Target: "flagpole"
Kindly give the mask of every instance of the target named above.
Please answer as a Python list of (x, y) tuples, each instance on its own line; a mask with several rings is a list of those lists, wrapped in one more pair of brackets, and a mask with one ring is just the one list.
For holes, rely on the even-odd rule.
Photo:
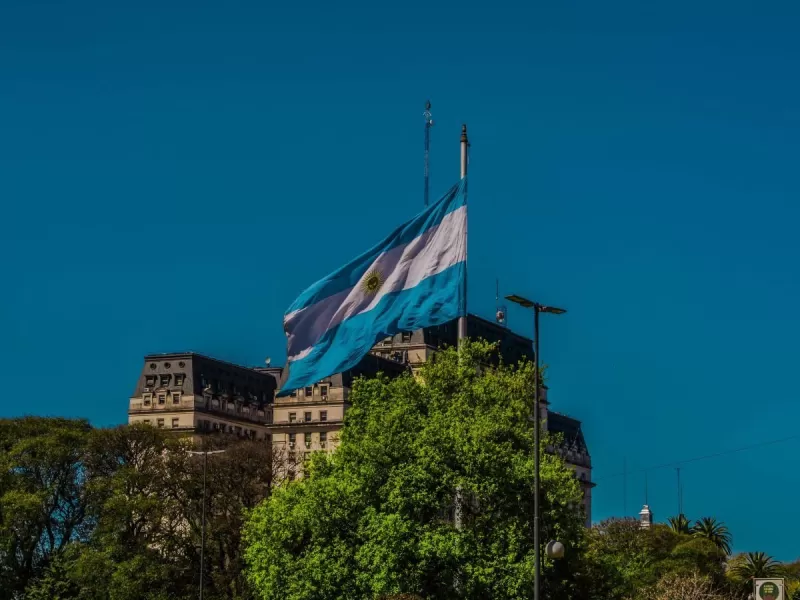
[[(467, 133), (467, 128), (466, 124), (462, 124), (462, 128), (460, 142), (461, 161), (460, 168), (460, 176), (462, 180), (467, 177), (468, 159), (468, 151), (469, 143)], [(465, 267), (465, 275), (463, 285), (464, 315), (459, 318), (458, 325), (458, 337), (459, 345), (467, 336), (467, 272)], [(468, 227), (465, 232), (465, 254), (466, 252)], [(466, 198), (467, 191), (465, 186), (464, 194)], [(468, 264), (467, 260), (464, 264)]]
[(425, 121), (424, 130), (425, 134), (424, 143), (424, 206), (427, 208), (429, 204), (429, 175), (430, 135), (430, 129), (433, 124), (433, 121), (431, 111), (431, 103), (428, 99), (423, 116)]
[[(467, 262), (465, 259), (465, 273), (462, 292), (464, 303), (464, 314), (458, 318), (458, 346), (460, 355), (463, 344), (467, 337), (467, 271), (466, 266)], [(468, 156), (468, 140), (466, 124), (462, 124), (462, 129), (460, 141), (461, 156), (460, 175), (462, 180), (466, 178), (467, 174)], [(460, 484), (456, 488), (454, 502), (454, 524), (456, 529), (459, 530), (463, 528), (463, 498)], [(457, 571), (454, 582), (456, 591), (460, 593), (461, 587), (461, 580), (460, 575)], [(466, 257), (467, 235), (468, 229), (465, 223), (465, 255)], [(467, 191), (465, 183), (464, 195), (466, 200)]]

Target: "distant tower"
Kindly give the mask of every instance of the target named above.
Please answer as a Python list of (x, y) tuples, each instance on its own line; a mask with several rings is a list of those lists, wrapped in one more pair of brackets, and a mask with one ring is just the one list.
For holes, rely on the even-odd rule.
[(653, 514), (651, 510), (647, 504), (645, 504), (639, 514), (640, 518), (640, 527), (643, 529), (650, 529), (653, 523)]
[(639, 514), (640, 518), (640, 527), (643, 529), (650, 529), (653, 523), (653, 514), (648, 504), (649, 500), (648, 495), (649, 489), (648, 482), (647, 473), (645, 473), (645, 503), (642, 509)]

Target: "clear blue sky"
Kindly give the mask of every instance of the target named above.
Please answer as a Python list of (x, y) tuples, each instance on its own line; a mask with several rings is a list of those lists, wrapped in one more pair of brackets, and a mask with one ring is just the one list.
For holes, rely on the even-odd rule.
[[(798, 3), (670, 2), (433, 3), (153, 2), (50, 2), (6, 0), (0, 6), (0, 237), (2, 417), (27, 413), (89, 417), (97, 425), (122, 423), (144, 353), (190, 349), (250, 365), (284, 360), (281, 314), (301, 289), (371, 244), (419, 209), (422, 201), (422, 109), (427, 97), (433, 101), (432, 196), (438, 196), (457, 179), (460, 123), (468, 123), (471, 140), (469, 309), (485, 316), (493, 315), (495, 276), (505, 291), (568, 307), (569, 315), (543, 322), (543, 357), (550, 366), (552, 407), (582, 419), (596, 469), (595, 519), (623, 514), (622, 461), (631, 470), (795, 434), (800, 413), (796, 380), (800, 318), (797, 157), (800, 144)], [(800, 493), (799, 440), (684, 466), (685, 511), (691, 517), (714, 515), (732, 527), (736, 550), (763, 550), (783, 559), (796, 558), (800, 527), (794, 498)], [(678, 511), (674, 468), (650, 473), (650, 502), (659, 520)], [(644, 499), (644, 477), (638, 472), (627, 479), (627, 510), (637, 513)], [(512, 310), (511, 326), (530, 333), (529, 316)]]

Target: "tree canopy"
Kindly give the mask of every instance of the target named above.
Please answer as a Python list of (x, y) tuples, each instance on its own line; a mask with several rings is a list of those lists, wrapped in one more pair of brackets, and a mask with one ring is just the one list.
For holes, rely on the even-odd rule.
[[(530, 596), (533, 584), (533, 532), (534, 434), (531, 422), (534, 369), (530, 364), (491, 367), (494, 349), (485, 343), (470, 343), (459, 354), (453, 349), (438, 353), (435, 360), (425, 365), (418, 377), (360, 380), (354, 386), (339, 449), (331, 456), (315, 456), (304, 480), (281, 487), (251, 514), (245, 533), (249, 577), (259, 597), (265, 600), (352, 600), (404, 593), (429, 598), (517, 598)], [(552, 538), (565, 542), (569, 554), (557, 566), (545, 561), (543, 583), (550, 594), (569, 594), (574, 583), (569, 564), (580, 556), (584, 533), (580, 487), (573, 473), (558, 456), (543, 454), (542, 475), (543, 543)], [(457, 528), (453, 514), (456, 495), (462, 497), (463, 527)]]
[[(0, 599), (61, 600), (158, 600), (196, 597), (199, 580), (199, 559), (202, 501), (202, 458), (190, 455), (188, 443), (166, 431), (146, 426), (93, 429), (83, 420), (28, 418), (0, 421), (0, 581)], [(206, 439), (211, 447), (223, 446), (226, 451), (209, 459), (207, 501), (207, 542), (205, 550), (205, 597), (209, 599), (245, 599), (250, 597), (243, 571), (240, 539), (244, 514), (270, 493), (276, 463), (267, 443), (221, 438)]]

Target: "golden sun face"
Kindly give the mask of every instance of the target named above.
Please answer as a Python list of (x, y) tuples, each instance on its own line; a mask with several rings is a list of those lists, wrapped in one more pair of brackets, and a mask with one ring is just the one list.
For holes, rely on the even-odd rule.
[(373, 269), (365, 277), (361, 285), (363, 291), (370, 295), (374, 295), (380, 288), (383, 283), (383, 278), (380, 272)]

